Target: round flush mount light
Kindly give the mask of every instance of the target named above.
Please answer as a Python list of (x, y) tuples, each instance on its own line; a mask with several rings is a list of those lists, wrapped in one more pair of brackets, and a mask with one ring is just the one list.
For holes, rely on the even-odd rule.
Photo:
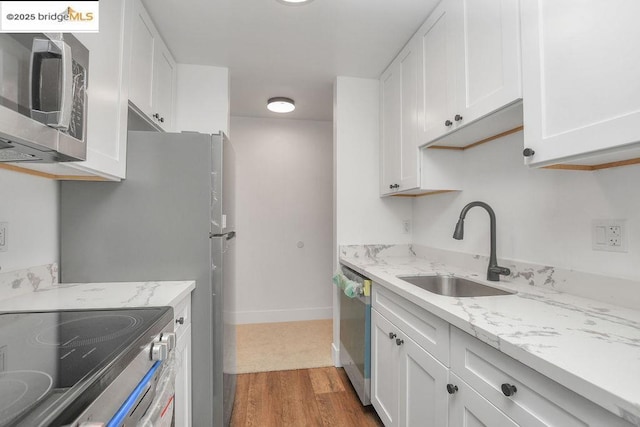
[(278, 113), (287, 113), (291, 112), (295, 109), (295, 105), (294, 100), (284, 97), (273, 97), (268, 100), (267, 106), (268, 110)]
[(310, 3), (310, 2), (314, 0), (276, 0), (279, 2), (286, 5), (301, 5)]

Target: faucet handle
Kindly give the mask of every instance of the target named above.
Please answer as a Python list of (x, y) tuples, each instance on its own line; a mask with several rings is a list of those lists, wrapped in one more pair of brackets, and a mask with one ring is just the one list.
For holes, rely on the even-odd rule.
[(489, 271), (496, 274), (503, 275), (507, 276), (511, 274), (511, 272), (509, 268), (498, 266), (494, 266), (489, 268)]

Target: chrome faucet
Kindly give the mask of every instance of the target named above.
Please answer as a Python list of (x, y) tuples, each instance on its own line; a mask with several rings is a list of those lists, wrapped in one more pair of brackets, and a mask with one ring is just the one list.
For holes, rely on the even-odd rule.
[(496, 247), (496, 218), (493, 209), (486, 203), (479, 201), (475, 201), (466, 205), (461, 212), (452, 237), (457, 240), (462, 240), (464, 236), (464, 220), (467, 213), (470, 209), (476, 206), (483, 207), (488, 212), (490, 219), (490, 243), (491, 243), (489, 264), (487, 272), (487, 280), (492, 281), (500, 281), (500, 275), (508, 275), (511, 273), (508, 268), (497, 266)]

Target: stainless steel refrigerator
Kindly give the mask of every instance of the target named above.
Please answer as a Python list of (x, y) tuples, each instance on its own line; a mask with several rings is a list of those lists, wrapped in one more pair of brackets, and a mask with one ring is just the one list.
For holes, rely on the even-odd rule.
[(196, 287), (192, 295), (192, 413), (194, 427), (229, 425), (235, 390), (235, 330), (229, 318), (234, 309), (234, 247), (235, 239), (234, 206), (234, 154), (232, 146), (224, 134), (128, 132), (127, 179), (121, 182), (62, 182), (60, 194), (60, 262), (61, 282), (92, 282), (173, 280), (196, 280)]

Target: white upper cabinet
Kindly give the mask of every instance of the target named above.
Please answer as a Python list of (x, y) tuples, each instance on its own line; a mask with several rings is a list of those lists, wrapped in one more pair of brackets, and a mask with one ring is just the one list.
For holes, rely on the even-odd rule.
[(163, 45), (158, 47), (154, 60), (155, 64), (154, 69), (154, 97), (153, 114), (158, 114), (157, 120), (160, 122), (160, 126), (166, 130), (171, 130), (174, 128), (173, 123), (175, 100), (175, 95), (176, 65), (170, 53), (167, 48)]
[[(617, 153), (628, 159), (623, 150), (640, 141), (640, 57), (637, 50), (640, 37), (640, 27), (637, 21), (640, 14), (640, 3), (636, 0), (618, 0), (611, 2), (592, 0), (528, 0), (523, 2), (522, 15), (524, 113), (524, 133), (525, 147), (536, 153), (525, 158), (530, 166), (542, 166), (595, 156), (599, 157), (588, 159), (587, 164), (602, 163), (603, 154)], [(632, 157), (640, 157), (636, 152)]]
[(100, 3), (100, 33), (75, 35), (90, 50), (90, 62), (88, 96), (87, 158), (85, 162), (69, 164), (73, 168), (90, 173), (95, 172), (100, 175), (113, 179), (125, 178), (126, 168), (127, 108), (128, 70), (127, 62), (128, 50), (124, 30), (126, 6), (124, 0), (117, 0)]
[(175, 61), (165, 44), (140, 0), (136, 0), (131, 25), (132, 37), (130, 72), (131, 77), (130, 84), (129, 99), (134, 106), (134, 110), (151, 125), (159, 129), (169, 131), (173, 130), (175, 96), (176, 66)]
[(129, 98), (142, 112), (149, 115), (152, 110), (153, 88), (154, 53), (155, 39), (155, 30), (152, 22), (140, 1), (134, 1), (134, 15), (131, 29), (132, 31), (132, 43), (130, 68), (131, 66)]
[(381, 109), (381, 194), (387, 194), (417, 188), (420, 181), (419, 177), (418, 150), (416, 145), (417, 93), (417, 57), (414, 44), (408, 44), (382, 75), (380, 81)]
[(419, 30), (415, 37), (418, 41), (419, 57), (419, 71), (420, 75), (418, 91), (419, 95), (418, 145), (422, 145), (435, 139), (454, 128), (453, 113), (455, 109), (455, 79), (454, 42), (455, 38), (454, 31), (455, 27), (449, 1), (443, 0), (436, 8)]
[(522, 123), (522, 115), (517, 107), (513, 113), (499, 115), (474, 127), (471, 131), (455, 132), (521, 100), (521, 71), (519, 13), (519, 2), (512, 0), (443, 0), (421, 27), (416, 35), (419, 53), (418, 139), (417, 143), (420, 147), (438, 140), (438, 145), (465, 146), (484, 138), (509, 130)]

